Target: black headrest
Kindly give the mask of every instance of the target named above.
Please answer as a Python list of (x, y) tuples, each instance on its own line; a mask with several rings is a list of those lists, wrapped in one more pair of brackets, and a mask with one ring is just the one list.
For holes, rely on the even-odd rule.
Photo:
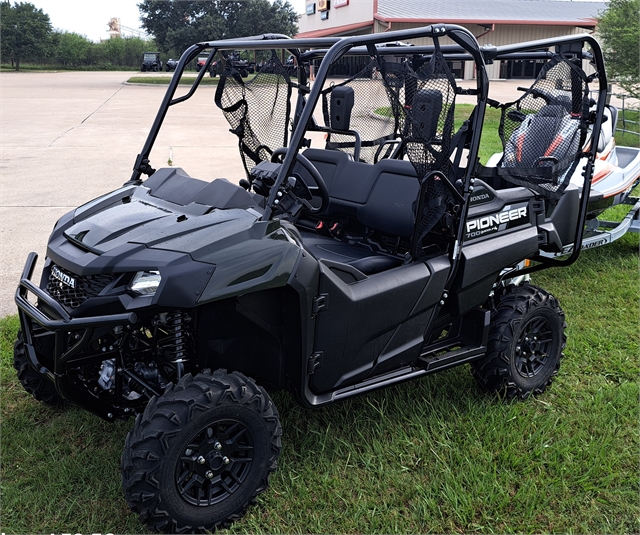
[(352, 87), (346, 86), (338, 86), (331, 91), (330, 106), (330, 125), (331, 129), (339, 131), (346, 131), (350, 130), (350, 120), (351, 114), (354, 104), (354, 91)]
[(433, 89), (425, 89), (416, 92), (412, 104), (410, 114), (413, 131), (413, 137), (417, 140), (424, 142), (428, 142), (434, 138), (437, 131), (438, 123), (443, 104), (443, 96), (440, 91)]
[(540, 110), (537, 115), (539, 117), (562, 117), (568, 114), (566, 110), (562, 105), (544, 105)]

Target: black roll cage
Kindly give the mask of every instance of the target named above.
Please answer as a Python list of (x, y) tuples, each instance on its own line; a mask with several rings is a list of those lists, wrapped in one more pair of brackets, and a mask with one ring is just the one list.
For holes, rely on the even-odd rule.
[[(592, 136), (596, 139), (600, 132), (606, 97), (607, 87), (603, 57), (600, 45), (590, 34), (579, 34), (496, 47), (491, 45), (480, 47), (473, 34), (461, 26), (450, 24), (435, 24), (420, 28), (360, 36), (293, 39), (281, 34), (267, 34), (230, 40), (202, 42), (192, 45), (182, 54), (143, 147), (136, 159), (131, 178), (126, 184), (142, 184), (141, 175), (151, 176), (155, 170), (150, 165), (149, 156), (169, 108), (188, 99), (194, 94), (217, 52), (242, 49), (257, 50), (285, 49), (296, 58), (299, 72), (298, 96), (289, 148), (284, 158), (276, 181), (268, 198), (263, 219), (271, 219), (277, 191), (293, 168), (296, 154), (303, 146), (305, 133), (313, 122), (312, 114), (317, 104), (331, 65), (343, 56), (389, 56), (432, 55), (436, 46), (415, 46), (397, 42), (422, 38), (449, 38), (456, 44), (439, 46), (446, 60), (474, 60), (476, 71), (476, 89), (466, 92), (477, 96), (476, 112), (472, 120), (467, 169), (462, 180), (462, 208), (452, 256), (452, 268), (445, 288), (450, 287), (458, 269), (464, 231), (478, 158), (478, 150), (488, 97), (488, 81), (486, 66), (495, 60), (548, 59), (557, 54), (572, 58), (589, 60), (594, 66), (599, 81)], [(580, 252), (591, 182), (584, 180), (580, 209), (572, 252), (565, 260), (540, 256), (535, 258), (537, 264), (509, 273), (510, 277), (521, 275), (556, 266), (566, 266), (576, 261)], [(181, 77), (187, 65), (206, 49), (210, 49), (205, 65), (200, 70), (188, 92), (184, 95), (174, 98)], [(309, 90), (304, 71), (304, 62), (322, 59), (313, 87)], [(591, 176), (598, 143), (591, 143), (582, 176)], [(591, 53), (582, 51), (587, 44), (591, 49)], [(392, 42), (394, 46), (376, 46)]]

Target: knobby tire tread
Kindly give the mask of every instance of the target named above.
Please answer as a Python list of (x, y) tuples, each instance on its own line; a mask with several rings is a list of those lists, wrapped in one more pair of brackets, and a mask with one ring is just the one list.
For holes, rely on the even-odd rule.
[[(488, 349), (484, 358), (472, 363), (471, 368), (472, 374), (481, 388), (486, 391), (499, 393), (507, 400), (519, 399), (523, 400), (543, 393), (551, 384), (557, 375), (566, 345), (565, 329), (566, 325), (564, 313), (555, 297), (544, 290), (534, 285), (527, 284), (523, 286), (507, 287), (500, 296), (496, 307), (491, 316), (491, 325), (488, 341)], [(558, 356), (552, 364), (554, 368), (547, 380), (531, 389), (524, 389), (513, 380), (510, 369), (510, 353), (518, 327), (529, 312), (544, 307), (549, 308), (557, 314), (562, 324), (562, 336)]]
[(55, 408), (61, 408), (65, 406), (65, 400), (58, 394), (54, 384), (31, 367), (27, 357), (24, 339), (21, 330), (14, 345), (14, 356), (13, 365), (16, 370), (18, 379), (27, 393), (30, 394), (38, 401)]
[[(277, 469), (277, 459), (281, 449), (281, 438), (282, 432), (277, 411), (264, 389), (238, 371), (228, 374), (222, 369), (212, 373), (208, 371), (200, 373), (194, 377), (190, 374), (183, 376), (178, 383), (169, 385), (163, 395), (151, 399), (143, 413), (138, 415), (133, 429), (127, 436), (121, 461), (123, 489), (130, 508), (139, 515), (140, 521), (158, 532), (175, 533), (198, 533), (213, 532), (217, 528), (223, 528), (242, 518), (247, 508), (256, 503), (256, 497), (267, 489), (270, 474)], [(225, 404), (227, 400), (245, 406), (253, 406), (267, 425), (271, 440), (266, 470), (258, 487), (244, 499), (243, 503), (234, 514), (207, 524), (191, 525), (174, 518), (163, 507), (161, 492), (161, 483), (155, 476), (160, 469), (172, 439), (177, 436), (196, 413)], [(173, 484), (172, 480), (163, 484)]]

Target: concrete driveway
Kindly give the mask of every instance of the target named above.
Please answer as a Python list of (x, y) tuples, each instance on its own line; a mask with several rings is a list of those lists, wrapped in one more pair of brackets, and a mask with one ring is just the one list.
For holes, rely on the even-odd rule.
[[(124, 85), (133, 72), (61, 72), (56, 73), (3, 73), (0, 77), (0, 181), (0, 316), (16, 312), (13, 295), (27, 255), (31, 250), (39, 253), (41, 267), (49, 233), (59, 217), (73, 208), (120, 186), (130, 178), (135, 159), (142, 147), (167, 86)], [(238, 180), (245, 175), (237, 151), (237, 138), (228, 131), (228, 125), (213, 101), (215, 87), (202, 87), (189, 102), (171, 109), (166, 120), (166, 127), (158, 138), (151, 159), (155, 168), (165, 166), (171, 154), (174, 166), (184, 167), (191, 176), (211, 180), (217, 176)]]
[[(66, 212), (102, 194), (117, 188), (130, 178), (135, 159), (143, 144), (167, 86), (124, 85), (133, 72), (56, 72), (50, 73), (3, 73), (0, 77), (0, 218), (0, 316), (16, 312), (13, 295), (27, 255), (31, 251), (39, 252), (41, 267), (49, 234), (56, 220)], [(171, 109), (151, 155), (151, 163), (156, 168), (166, 166), (170, 156), (174, 166), (182, 167), (192, 176), (207, 180), (224, 177), (236, 182), (244, 175), (237, 148), (237, 138), (228, 131), (229, 126), (213, 101), (215, 86), (201, 88), (190, 100)], [(491, 97), (504, 102), (518, 96), (517, 85), (529, 85), (527, 80), (491, 82)], [(463, 97), (460, 102), (473, 98)]]

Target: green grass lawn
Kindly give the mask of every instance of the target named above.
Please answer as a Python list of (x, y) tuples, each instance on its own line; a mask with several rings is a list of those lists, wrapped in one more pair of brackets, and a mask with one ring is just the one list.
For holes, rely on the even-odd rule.
[[(501, 116), (501, 111), (487, 106), (485, 112), (485, 120), (484, 120), (480, 146), (478, 155), (480, 159), (481, 163), (485, 164), (492, 155), (503, 150), (502, 142), (499, 137), (498, 132)], [(461, 126), (464, 120), (468, 119), (475, 106), (471, 104), (457, 104), (455, 110), (454, 121), (455, 131)]]
[[(478, 390), (466, 366), (313, 411), (300, 409), (286, 393), (273, 396), (283, 423), (283, 451), (269, 490), (228, 533), (639, 533), (638, 468), (640, 441), (638, 306), (640, 294), (638, 271), (638, 234), (628, 234), (613, 244), (583, 252), (574, 266), (534, 273), (534, 282), (555, 294), (566, 312), (568, 343), (559, 374), (551, 389), (541, 397), (524, 402), (505, 403)], [(120, 485), (119, 461), (125, 437), (133, 421), (109, 424), (81, 409), (52, 410), (36, 402), (18, 384), (12, 365), (12, 346), (19, 325), (16, 316), (0, 319), (0, 414), (2, 419), (0, 481), (2, 511), (0, 519), (2, 533), (145, 533), (145, 529), (126, 505)], [(624, 207), (617, 207), (604, 216), (619, 219), (624, 216)]]
[(630, 132), (623, 132), (619, 130), (616, 134), (617, 143), (622, 146), (640, 147), (640, 120), (640, 110), (626, 109), (624, 115), (625, 121), (623, 121), (622, 112), (619, 113), (617, 128), (623, 128)]
[[(141, 75), (139, 76), (133, 76), (127, 80), (128, 83), (139, 84), (164, 85), (167, 87), (172, 77), (168, 76), (147, 76)], [(219, 76), (212, 78), (206, 73), (199, 84), (204, 85), (217, 85), (220, 78)], [(192, 85), (196, 77), (196, 73), (188, 73), (193, 75), (182, 76), (179, 82), (180, 85)], [(255, 76), (255, 74), (250, 74), (243, 80), (246, 82), (252, 80)]]
[[(506, 403), (479, 392), (466, 366), (318, 410), (302, 410), (285, 393), (274, 396), (284, 426), (283, 453), (269, 489), (243, 519), (232, 527), (233, 532), (336, 533), (515, 533), (638, 533), (638, 395), (638, 236), (629, 234), (611, 245), (584, 252), (574, 266), (535, 274), (535, 282), (557, 295), (567, 315), (568, 344), (557, 381), (544, 396), (524, 402)], [(80, 409), (52, 410), (34, 401), (14, 379), (11, 347), (18, 325), (14, 316), (2, 320), (1, 392), (2, 426), (2, 531), (6, 533), (66, 532), (79, 533), (142, 533), (145, 529), (127, 509), (120, 487), (119, 456), (131, 421), (109, 424)]]

